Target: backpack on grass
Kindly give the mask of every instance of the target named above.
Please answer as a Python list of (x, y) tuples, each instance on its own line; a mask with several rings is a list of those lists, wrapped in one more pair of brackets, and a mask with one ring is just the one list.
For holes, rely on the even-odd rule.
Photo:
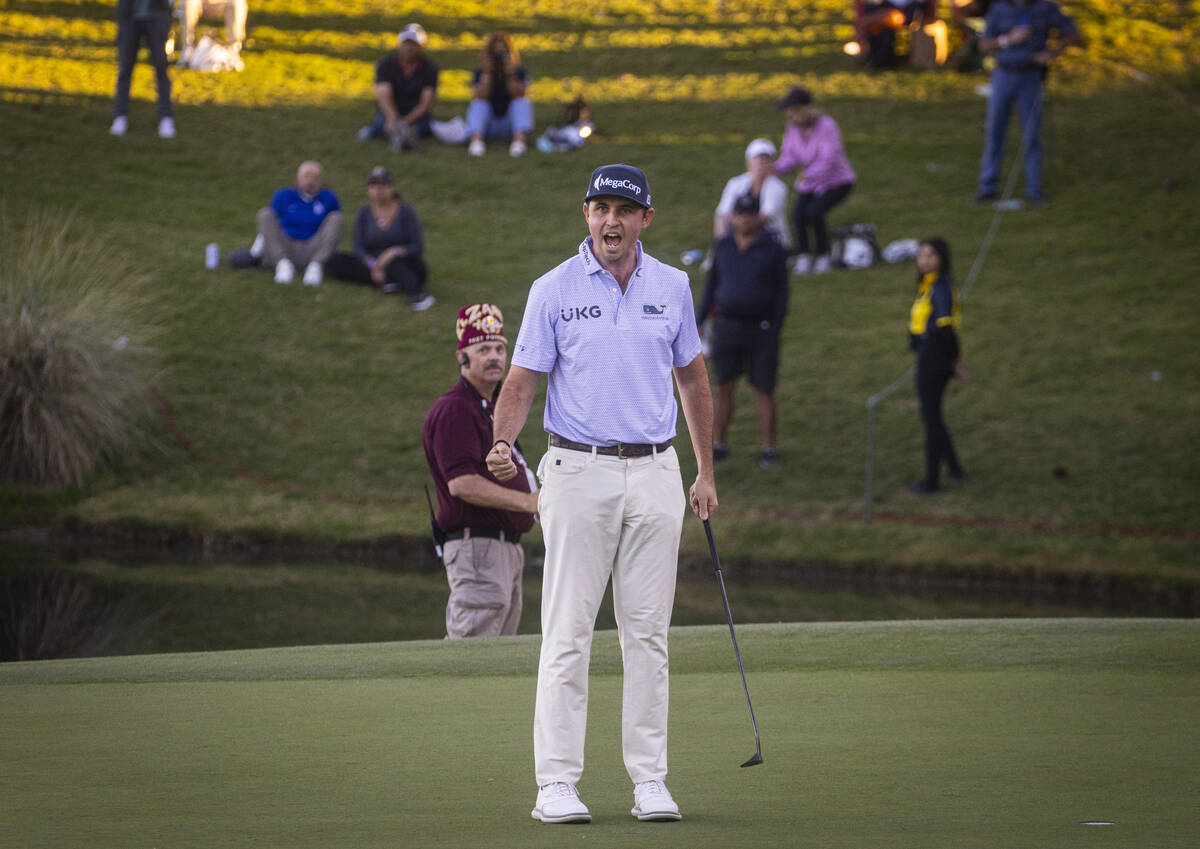
[(868, 223), (862, 223), (837, 227), (832, 230), (830, 238), (830, 253), (833, 266), (839, 268), (859, 269), (870, 267), (880, 262), (881, 254), (875, 225)]

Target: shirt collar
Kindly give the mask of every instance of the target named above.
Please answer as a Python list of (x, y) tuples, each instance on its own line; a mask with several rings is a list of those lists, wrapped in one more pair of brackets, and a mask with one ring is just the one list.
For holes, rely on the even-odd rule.
[[(605, 270), (596, 257), (592, 249), (593, 239), (589, 234), (579, 246), (579, 254), (583, 261), (586, 273), (590, 275)], [(634, 271), (630, 279), (642, 277), (644, 268), (644, 253), (642, 244), (639, 239), (635, 245), (637, 261)]]

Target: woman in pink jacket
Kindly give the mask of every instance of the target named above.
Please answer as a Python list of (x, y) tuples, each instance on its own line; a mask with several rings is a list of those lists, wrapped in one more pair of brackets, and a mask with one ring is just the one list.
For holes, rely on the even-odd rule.
[[(813, 106), (812, 95), (803, 87), (793, 87), (786, 97), (777, 104), (777, 108), (784, 111), (787, 119), (780, 155), (775, 164), (776, 171), (782, 174), (799, 165), (802, 171), (795, 184), (797, 194), (793, 208), (793, 214), (798, 254), (793, 271), (798, 274), (826, 272), (831, 266), (826, 219), (829, 210), (844, 201), (854, 187), (855, 175), (845, 154), (840, 131), (836, 122)], [(809, 228), (813, 232), (815, 253), (810, 250)]]

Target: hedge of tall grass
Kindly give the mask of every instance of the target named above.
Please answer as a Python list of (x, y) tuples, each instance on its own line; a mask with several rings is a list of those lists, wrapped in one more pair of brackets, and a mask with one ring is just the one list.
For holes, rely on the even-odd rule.
[(0, 212), (0, 361), (0, 480), (56, 489), (79, 484), (100, 465), (148, 439), (149, 381), (155, 364), (151, 343), (155, 334), (153, 305), (145, 293), (144, 278), (97, 234), (80, 227), (69, 213), (41, 212), (18, 224)]

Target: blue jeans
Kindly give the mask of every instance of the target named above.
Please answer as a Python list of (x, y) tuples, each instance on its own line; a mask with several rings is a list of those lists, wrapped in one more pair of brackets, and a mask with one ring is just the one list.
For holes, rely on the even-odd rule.
[(1040, 138), (1042, 103), (1042, 73), (1041, 69), (1013, 70), (997, 67), (991, 75), (991, 92), (988, 102), (985, 135), (985, 146), (981, 162), (978, 190), (980, 194), (996, 194), (1002, 167), (1005, 135), (1013, 103), (1017, 104), (1022, 133), (1026, 182), (1025, 193), (1028, 198), (1039, 199), (1043, 197), (1041, 176), (1042, 166), (1042, 150)]
[(522, 97), (510, 102), (508, 110), (504, 116), (496, 116), (489, 101), (478, 99), (472, 100), (467, 111), (467, 122), (470, 133), (488, 139), (507, 139), (520, 132), (529, 133), (533, 128), (533, 105), (530, 99)]

